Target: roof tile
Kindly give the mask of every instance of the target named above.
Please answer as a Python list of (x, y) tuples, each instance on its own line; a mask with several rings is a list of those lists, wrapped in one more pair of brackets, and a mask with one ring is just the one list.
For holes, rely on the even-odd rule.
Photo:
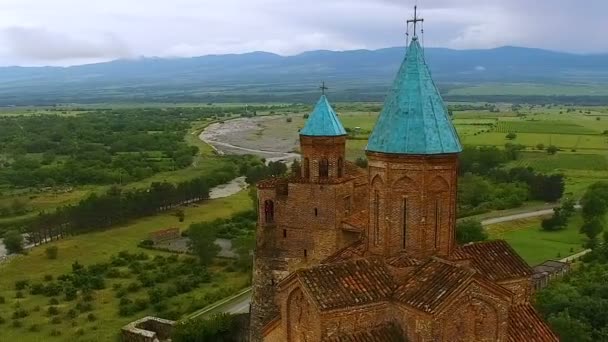
[(459, 247), (460, 251), (455, 254), (469, 255), (472, 261), (471, 266), (475, 269), (482, 275), (489, 279), (496, 281), (508, 280), (529, 277), (533, 274), (531, 267), (516, 253), (508, 243), (502, 240), (496, 240), (494, 241), (480, 242), (464, 245)]
[(560, 341), (536, 311), (530, 304), (525, 304), (512, 307), (509, 313), (508, 341), (513, 342), (519, 342), (523, 341), (530, 342), (553, 342)]
[(322, 310), (326, 310), (367, 304), (382, 301), (389, 298), (394, 288), (393, 280), (387, 268), (380, 260), (369, 258), (331, 264), (324, 264), (307, 269), (297, 271), (298, 276), (303, 284)]

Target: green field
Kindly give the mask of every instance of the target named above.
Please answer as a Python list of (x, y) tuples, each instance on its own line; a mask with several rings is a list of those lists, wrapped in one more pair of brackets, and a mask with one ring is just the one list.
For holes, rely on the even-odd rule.
[(528, 96), (532, 95), (549, 96), (604, 96), (608, 95), (608, 90), (605, 86), (599, 85), (558, 85), (537, 84), (521, 83), (519, 84), (487, 84), (457, 88), (451, 89), (446, 95), (463, 95), (467, 96), (492, 95), (507, 95)]
[(560, 259), (583, 250), (583, 244), (585, 240), (584, 235), (579, 233), (579, 229), (582, 224), (582, 219), (579, 214), (571, 219), (567, 228), (561, 231), (553, 232), (548, 232), (541, 230), (540, 226), (541, 218), (526, 219), (491, 225), (487, 227), (491, 239), (504, 239), (532, 266), (539, 264), (550, 259)]
[[(251, 200), (245, 190), (228, 198), (208, 201), (196, 206), (185, 208), (185, 221), (181, 224), (171, 212), (135, 221), (131, 224), (109, 230), (71, 237), (35, 248), (26, 255), (18, 256), (6, 263), (0, 264), (0, 295), (6, 299), (6, 304), (0, 304), (0, 316), (6, 319), (7, 323), (0, 328), (0, 341), (71, 341), (75, 340), (96, 341), (115, 340), (121, 326), (133, 320), (151, 313), (151, 308), (130, 317), (118, 317), (118, 301), (109, 285), (105, 290), (96, 291), (93, 304), (94, 312), (98, 319), (94, 322), (87, 322), (86, 313), (73, 320), (62, 317), (62, 322), (58, 324), (50, 324), (46, 314), (49, 298), (31, 295), (25, 291), (25, 298), (16, 300), (14, 287), (15, 281), (27, 279), (39, 282), (45, 274), (58, 275), (70, 272), (72, 264), (76, 261), (85, 265), (107, 261), (110, 256), (124, 250), (138, 253), (143, 251), (151, 255), (159, 254), (168, 255), (168, 253), (142, 250), (137, 247), (138, 242), (146, 238), (149, 232), (170, 227), (187, 228), (191, 223), (209, 221), (219, 218), (225, 218), (251, 207)], [(188, 311), (193, 303), (204, 302), (205, 295), (216, 292), (221, 288), (227, 288), (235, 291), (249, 285), (249, 274), (227, 271), (219, 264), (211, 269), (216, 271), (211, 284), (204, 285), (189, 293), (172, 298), (169, 303), (171, 309), (179, 311)], [(10, 318), (17, 304), (31, 312), (29, 316), (23, 319), (23, 328), (12, 328)], [(47, 246), (58, 246), (60, 256), (55, 260), (47, 260), (44, 251)], [(76, 303), (68, 303), (58, 298), (60, 302), (59, 309), (64, 313)], [(49, 336), (51, 329), (59, 329), (63, 334), (57, 338)], [(40, 326), (40, 331), (32, 332), (27, 329), (34, 323)], [(80, 328), (84, 328), (85, 334), (77, 338), (76, 331)], [(145, 290), (134, 293), (135, 297), (145, 297)], [(34, 311), (36, 307), (42, 308), (38, 312)]]

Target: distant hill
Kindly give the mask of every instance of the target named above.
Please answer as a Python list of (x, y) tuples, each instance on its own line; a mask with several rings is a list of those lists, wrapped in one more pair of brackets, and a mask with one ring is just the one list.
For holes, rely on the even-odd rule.
[[(325, 80), (330, 86), (335, 97), (341, 100), (381, 100), (405, 54), (403, 46), (376, 50), (330, 51), (312, 51), (293, 56), (284, 56), (263, 52), (172, 59), (146, 58), (69, 67), (0, 67), (0, 105), (109, 102), (190, 102), (231, 101), (308, 101), (321, 81)], [(581, 55), (518, 47), (504, 47), (487, 50), (454, 50), (442, 48), (426, 48), (426, 56), (434, 77), (444, 91), (457, 87), (482, 83), (525, 83), (608, 84), (608, 55)]]

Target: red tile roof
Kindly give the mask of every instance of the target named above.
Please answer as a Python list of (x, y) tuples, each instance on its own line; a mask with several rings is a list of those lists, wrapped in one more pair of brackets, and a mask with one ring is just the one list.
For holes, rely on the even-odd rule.
[(324, 339), (323, 342), (405, 342), (406, 340), (401, 330), (394, 324), (387, 324), (368, 330)]
[(391, 276), (386, 266), (380, 260), (369, 258), (371, 259), (361, 259), (338, 263), (320, 265), (307, 269), (296, 271), (297, 275), (309, 294), (313, 297), (321, 310), (326, 310), (367, 304), (387, 300), (395, 287)]
[(456, 292), (474, 276), (475, 272), (443, 261), (432, 259), (415, 271), (407, 282), (399, 287), (395, 292), (395, 298), (400, 301), (422, 311), (429, 313), (433, 312), (451, 295)]
[(461, 246), (457, 250), (456, 254), (463, 255), (469, 255), (472, 261), (471, 266), (479, 272), (483, 276), (494, 281), (498, 281), (522, 278), (531, 277), (533, 271), (529, 265), (514, 251), (508, 243), (502, 240), (473, 243)]
[(510, 311), (509, 316), (508, 341), (511, 342), (520, 342), (524, 341), (529, 342), (555, 342), (559, 341), (558, 337), (554, 334), (548, 326), (536, 311), (529, 303), (524, 305), (513, 306)]
[(388, 265), (399, 268), (403, 268), (407, 267), (418, 266), (422, 264), (422, 260), (416, 259), (410, 256), (405, 253), (402, 253), (398, 255), (387, 259), (386, 261)]
[(368, 215), (367, 211), (362, 211), (352, 215), (348, 217), (342, 221), (343, 229), (350, 231), (360, 232), (364, 232), (368, 222)]
[(363, 257), (367, 248), (365, 240), (361, 239), (350, 245), (342, 249), (331, 255), (321, 262), (323, 264), (327, 264), (349, 260)]

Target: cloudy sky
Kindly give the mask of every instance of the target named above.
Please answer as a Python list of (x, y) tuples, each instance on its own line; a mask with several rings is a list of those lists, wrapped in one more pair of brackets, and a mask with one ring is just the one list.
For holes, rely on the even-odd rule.
[[(121, 58), (136, 58), (141, 56), (182, 57), (221, 53), (236, 53), (254, 51), (268, 51), (286, 55), (317, 49), (345, 50), (363, 48), (370, 49), (404, 45), (405, 22), (412, 14), (412, 8), (416, 0), (108, 0), (98, 1), (76, 0), (0, 0), (0, 65), (67, 65), (89, 63)], [(608, 52), (608, 0), (417, 0), (425, 20), (425, 45), (458, 48), (488, 48), (508, 45), (525, 46), (580, 53)]]

